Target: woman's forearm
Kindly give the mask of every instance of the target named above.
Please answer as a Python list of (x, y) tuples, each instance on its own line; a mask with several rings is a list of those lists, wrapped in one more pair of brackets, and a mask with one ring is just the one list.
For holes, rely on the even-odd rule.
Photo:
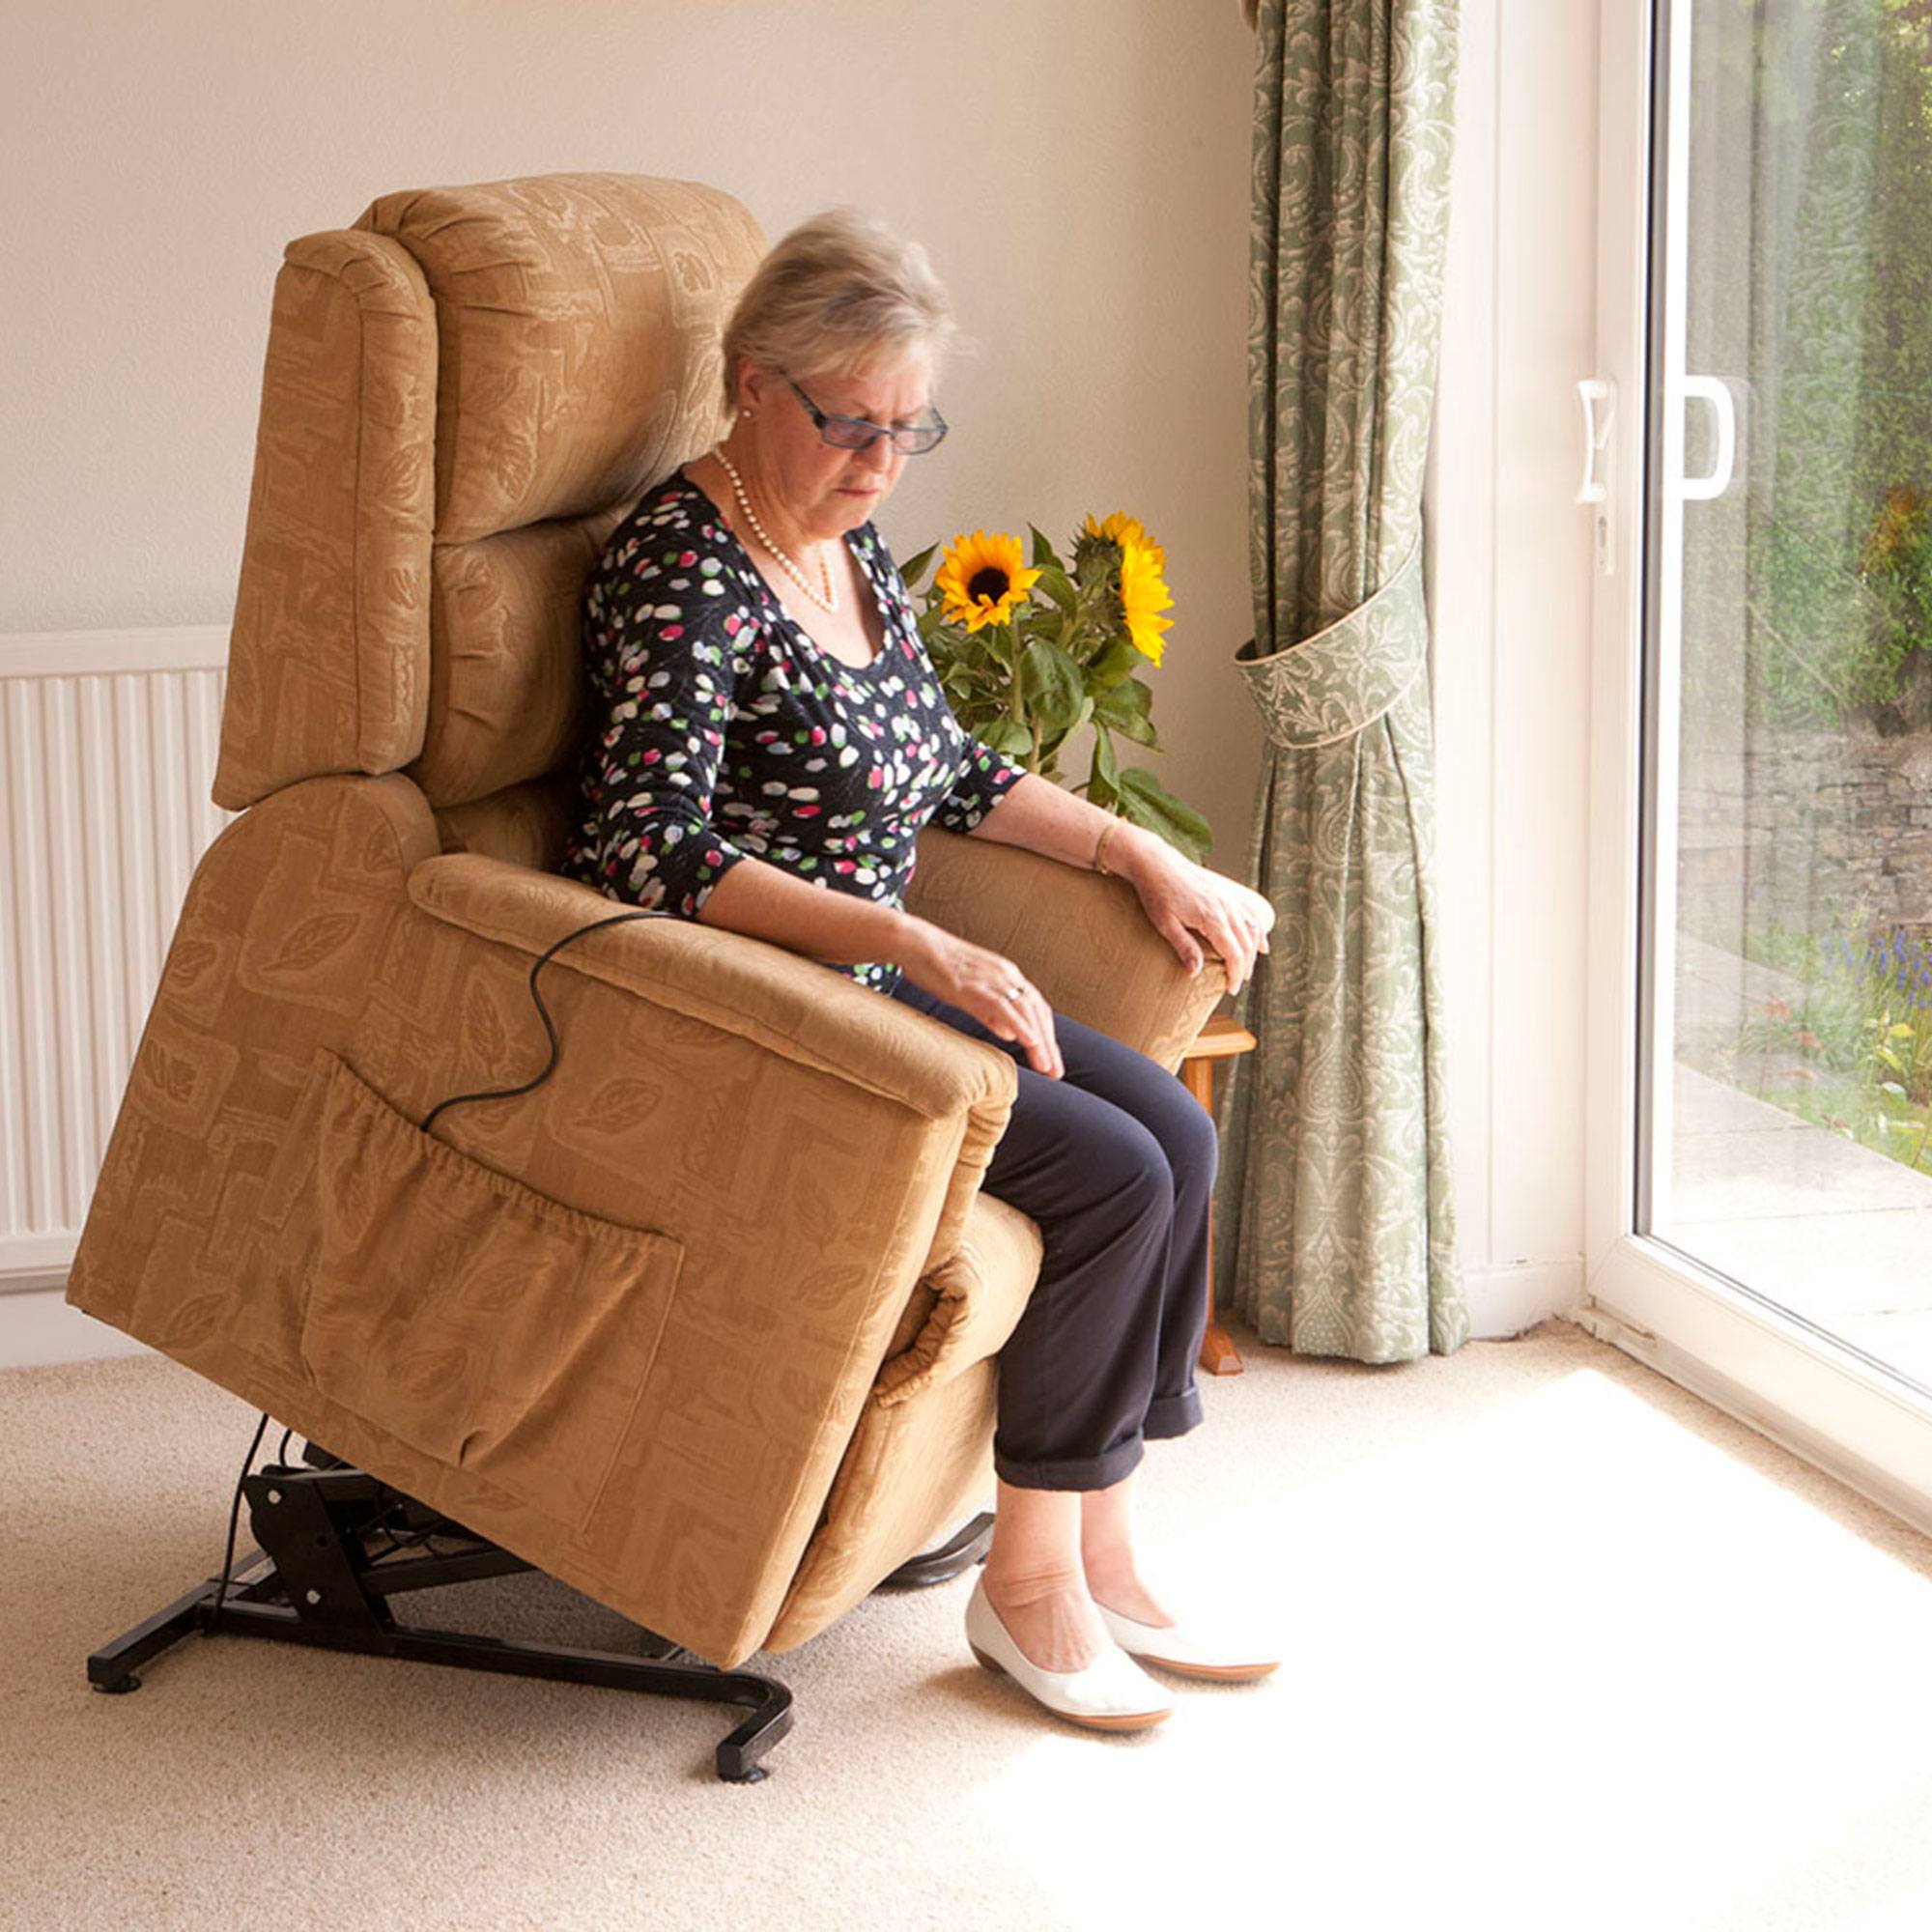
[[(812, 884), (786, 869), (751, 856), (728, 867), (695, 915), (701, 922), (747, 933), (829, 963), (892, 962), (913, 971), (921, 958), (925, 923), (900, 907)], [(1029, 773), (1011, 787), (968, 836), (1024, 847), (1090, 870), (1098, 838), (1112, 828), (1104, 856), (1108, 871), (1132, 879), (1149, 857), (1149, 847), (1170, 850), (1159, 837), (1084, 801), (1039, 774)]]
[(1108, 871), (1132, 878), (1152, 849), (1171, 850), (1157, 835), (1132, 824), (1077, 796), (1037, 773), (1030, 772), (1009, 789), (969, 836), (1025, 847), (1070, 865), (1091, 869), (1099, 837), (1113, 827), (1103, 857)]
[(918, 920), (897, 906), (812, 883), (775, 865), (753, 857), (742, 857), (713, 886), (695, 916), (698, 921), (767, 940), (826, 963), (890, 962), (904, 966), (917, 951)]

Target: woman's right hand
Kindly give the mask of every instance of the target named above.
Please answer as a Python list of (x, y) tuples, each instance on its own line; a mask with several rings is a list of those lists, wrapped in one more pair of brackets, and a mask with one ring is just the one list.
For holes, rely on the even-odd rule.
[(907, 977), (946, 1002), (975, 1016), (1001, 1039), (1019, 1041), (1035, 1070), (1053, 1078), (1064, 1078), (1065, 1066), (1057, 1042), (1051, 1005), (1011, 960), (994, 951), (973, 944), (927, 921), (915, 923), (915, 940), (902, 949), (899, 962)]

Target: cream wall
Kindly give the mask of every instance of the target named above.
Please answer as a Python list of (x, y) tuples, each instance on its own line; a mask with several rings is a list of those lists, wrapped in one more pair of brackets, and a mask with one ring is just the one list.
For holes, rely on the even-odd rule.
[(0, 123), (13, 289), (0, 457), (0, 634), (223, 623), (232, 615), (272, 281), (287, 239), (351, 222), (379, 192), (537, 172), (596, 169), (699, 178), (738, 194), (771, 238), (830, 203), (862, 203), (926, 245), (979, 351), (957, 358), (940, 393), (954, 433), (935, 457), (914, 462), (878, 521), (901, 556), (965, 525), (1066, 535), (1088, 511), (1137, 513), (1168, 549), (1175, 626), (1151, 684), (1167, 755), (1136, 753), (1214, 824), (1212, 865), (1238, 872), (1262, 733), (1232, 659), (1250, 631), (1244, 531), (1246, 224), (1252, 40), (1233, 0), (812, 0), (812, 4), (369, 0), (268, 5), (221, 0), (41, 0), (7, 7), (11, 76)]

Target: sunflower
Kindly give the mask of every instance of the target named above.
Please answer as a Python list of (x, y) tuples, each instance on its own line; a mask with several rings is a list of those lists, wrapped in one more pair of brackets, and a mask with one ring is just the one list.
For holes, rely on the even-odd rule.
[(1090, 513), (1083, 526), (1085, 534), (1091, 537), (1104, 537), (1120, 542), (1130, 538), (1151, 554), (1156, 572), (1164, 573), (1166, 562), (1164, 550), (1147, 532), (1139, 520), (1121, 512), (1114, 512), (1097, 526)]
[(1125, 534), (1120, 538), (1122, 555), (1120, 588), (1122, 618), (1134, 646), (1156, 666), (1161, 663), (1164, 639), (1161, 634), (1172, 625), (1172, 619), (1156, 614), (1174, 603), (1161, 575), (1162, 553), (1157, 547)]
[(970, 538), (961, 533), (946, 550), (942, 567), (933, 582), (944, 597), (946, 618), (964, 624), (969, 633), (976, 633), (988, 624), (1007, 621), (1026, 601), (1041, 571), (1022, 567), (1022, 552), (1018, 539), (1000, 531), (989, 536), (977, 529)]

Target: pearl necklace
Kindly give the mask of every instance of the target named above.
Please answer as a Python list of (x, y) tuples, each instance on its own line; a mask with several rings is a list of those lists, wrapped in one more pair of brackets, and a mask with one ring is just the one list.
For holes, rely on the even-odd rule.
[(823, 594), (813, 586), (791, 556), (772, 540), (753, 507), (738, 470), (721, 445), (713, 452), (729, 474), (738, 502), (760, 544), (798, 583), (806, 595), (830, 614), (837, 614), (838, 608), (838, 593), (822, 545), (816, 554), (824, 588)]

